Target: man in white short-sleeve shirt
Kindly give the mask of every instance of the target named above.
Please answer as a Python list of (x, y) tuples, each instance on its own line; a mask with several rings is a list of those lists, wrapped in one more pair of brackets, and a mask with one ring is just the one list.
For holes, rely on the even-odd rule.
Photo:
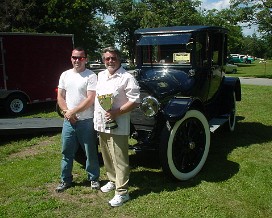
[(91, 189), (99, 189), (100, 187), (99, 181), (100, 171), (97, 153), (97, 145), (96, 143), (97, 135), (93, 125), (94, 102), (96, 91), (97, 78), (96, 74), (85, 67), (87, 60), (87, 56), (85, 50), (82, 48), (75, 48), (72, 52), (71, 60), (73, 68), (62, 73), (59, 80), (57, 101), (59, 106), (62, 111), (64, 118), (62, 133), (62, 149), (61, 172), (61, 182), (56, 189), (57, 192), (61, 192), (72, 186), (73, 177), (72, 172), (74, 158), (79, 146), (81, 146), (86, 155), (86, 166), (87, 178), (91, 183)]

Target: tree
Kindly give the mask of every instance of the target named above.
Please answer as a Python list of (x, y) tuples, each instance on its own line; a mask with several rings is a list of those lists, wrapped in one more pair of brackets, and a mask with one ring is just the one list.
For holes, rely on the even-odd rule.
[(114, 42), (112, 31), (105, 23), (100, 15), (107, 12), (108, 8), (107, 0), (10, 0), (6, 0), (0, 6), (1, 17), (3, 17), (0, 22), (0, 27), (2, 31), (32, 32), (49, 33), (70, 33), (74, 34), (75, 45), (79, 45), (85, 47), (88, 53), (94, 58), (98, 58), (100, 55), (98, 51), (105, 43), (108, 44)]
[(195, 25), (200, 24), (201, 20), (200, 13), (195, 9), (200, 6), (201, 1), (191, 1), (185, 0), (181, 1), (175, 0), (164, 0), (160, 1), (152, 0), (144, 0), (142, 1), (146, 6), (143, 12), (143, 17), (141, 21), (141, 27), (145, 28), (152, 27), (170, 26), (187, 25)]
[(203, 18), (204, 16), (203, 23), (205, 25), (209, 25), (220, 26), (225, 28), (229, 30), (228, 33), (228, 53), (240, 53), (244, 48), (244, 42), (243, 38), (242, 29), (240, 26), (235, 25), (236, 21), (236, 15), (232, 13), (230, 9), (224, 9), (220, 11), (219, 11), (215, 9), (211, 9), (213, 10), (203, 11)]
[(135, 1), (131, 0), (118, 0), (116, 1), (112, 1), (112, 6), (111, 10), (113, 18), (113, 22), (112, 26), (115, 31), (115, 35), (116, 41), (120, 46), (122, 51), (127, 51), (127, 55), (132, 62), (134, 61), (134, 43), (135, 45), (134, 36), (134, 31), (140, 27), (140, 18), (141, 20), (140, 10), (141, 4)]
[(116, 32), (117, 41), (121, 46), (122, 49), (128, 51), (130, 60), (134, 61), (134, 50), (135, 45), (134, 34), (135, 30), (139, 28), (158, 27), (164, 26), (185, 25), (195, 25), (201, 23), (201, 18), (200, 13), (195, 9), (200, 5), (201, 1), (179, 0), (140, 0), (112, 0), (112, 6), (113, 4), (112, 13), (114, 22), (113, 26)]
[(237, 16), (237, 23), (245, 23), (249, 26), (253, 25), (257, 25), (260, 36), (257, 40), (257, 36), (253, 36), (253, 39), (259, 43), (256, 51), (257, 51), (261, 48), (263, 49), (257, 57), (261, 57), (265, 56), (268, 57), (272, 57), (271, 53), (272, 35), (272, 0), (230, 0), (231, 8)]
[(268, 54), (267, 54), (265, 46), (267, 46), (267, 45), (264, 39), (258, 38), (256, 34), (251, 35), (253, 36), (246, 36), (244, 39), (245, 45), (246, 43), (245, 50), (244, 49), (243, 54), (249, 54), (255, 57), (259, 57), (262, 58), (267, 57)]
[[(107, 7), (105, 0), (50, 0), (46, 1), (42, 0), (38, 0), (39, 2), (40, 8), (37, 10), (41, 13), (35, 15), (38, 17), (39, 23), (36, 31), (44, 32), (69, 33), (73, 33), (75, 37), (75, 45), (79, 45), (85, 47), (88, 52), (92, 57), (97, 58), (99, 48), (101, 48), (104, 42), (102, 41), (105, 39), (104, 35), (108, 35), (107, 40), (113, 41), (113, 37), (108, 30), (109, 30), (100, 16), (97, 15), (101, 12), (105, 12)], [(35, 13), (33, 10), (33, 14)]]
[[(75, 45), (80, 45), (86, 48), (89, 55), (91, 55), (91, 59), (100, 59), (100, 49), (105, 46), (117, 44), (130, 60), (134, 61), (135, 47), (135, 42), (134, 33), (136, 29), (154, 27), (184, 25), (215, 25), (224, 27), (229, 29), (229, 52), (236, 53), (243, 51), (251, 51), (248, 42), (242, 34), (242, 29), (238, 24), (245, 22), (249, 25), (258, 24), (262, 37), (257, 40), (267, 45), (265, 54), (269, 56), (272, 42), (272, 16), (271, 12), (272, 0), (231, 0), (231, 9), (224, 9), (219, 11), (215, 9), (201, 12), (198, 9), (202, 1), (180, 0), (80, 0), (2, 0), (0, 7), (0, 31), (13, 32), (67, 33), (72, 33), (75, 37)], [(106, 15), (112, 16), (113, 22), (109, 24), (104, 19)]]
[(0, 5), (0, 31), (5, 32), (19, 31), (22, 29), (31, 32), (34, 30), (32, 28), (28, 26), (28, 23), (31, 19), (31, 13), (30, 15), (31, 8), (35, 7), (35, 0), (23, 1), (25, 0), (2, 0), (1, 4)]
[(231, 5), (231, 9), (237, 14), (237, 22), (241, 22), (245, 23), (249, 26), (256, 24), (258, 25), (260, 31), (267, 35), (272, 33), (272, 0), (230, 0)]

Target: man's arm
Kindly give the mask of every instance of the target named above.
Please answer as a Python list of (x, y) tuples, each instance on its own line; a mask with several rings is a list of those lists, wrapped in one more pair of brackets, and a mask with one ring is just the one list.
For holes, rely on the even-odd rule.
[(66, 90), (59, 88), (58, 89), (57, 98), (57, 102), (62, 112), (63, 110), (64, 114), (66, 110), (67, 111), (68, 110), (66, 102)]
[(123, 114), (131, 111), (139, 105), (141, 103), (138, 103), (129, 101), (123, 105), (119, 108), (119, 113), (117, 114), (121, 115)]
[(105, 117), (108, 119), (113, 119), (113, 121), (117, 117), (121, 115), (131, 111), (139, 105), (141, 103), (139, 103), (128, 101), (128, 102), (121, 106), (120, 108), (108, 111), (107, 113), (106, 111)]

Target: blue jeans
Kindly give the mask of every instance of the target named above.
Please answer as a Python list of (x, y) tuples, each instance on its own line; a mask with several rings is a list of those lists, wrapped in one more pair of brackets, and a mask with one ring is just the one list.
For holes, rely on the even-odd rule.
[(100, 170), (97, 152), (97, 146), (96, 142), (97, 136), (95, 129), (94, 131), (93, 119), (89, 119), (77, 121), (75, 124), (71, 124), (70, 122), (65, 119), (63, 124), (62, 135), (62, 149), (61, 172), (61, 179), (63, 182), (70, 183), (73, 181), (72, 171), (74, 158), (79, 146), (80, 145), (85, 153), (87, 158), (86, 163), (86, 169), (88, 176), (88, 180), (92, 181), (93, 180), (98, 180), (100, 175)]

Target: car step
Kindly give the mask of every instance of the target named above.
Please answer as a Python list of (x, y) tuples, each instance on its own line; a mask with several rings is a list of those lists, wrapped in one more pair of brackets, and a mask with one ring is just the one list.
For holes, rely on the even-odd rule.
[(228, 122), (228, 117), (226, 116), (221, 116), (223, 117), (215, 118), (214, 118), (209, 121), (210, 131), (211, 132), (213, 133), (216, 130), (225, 123)]

